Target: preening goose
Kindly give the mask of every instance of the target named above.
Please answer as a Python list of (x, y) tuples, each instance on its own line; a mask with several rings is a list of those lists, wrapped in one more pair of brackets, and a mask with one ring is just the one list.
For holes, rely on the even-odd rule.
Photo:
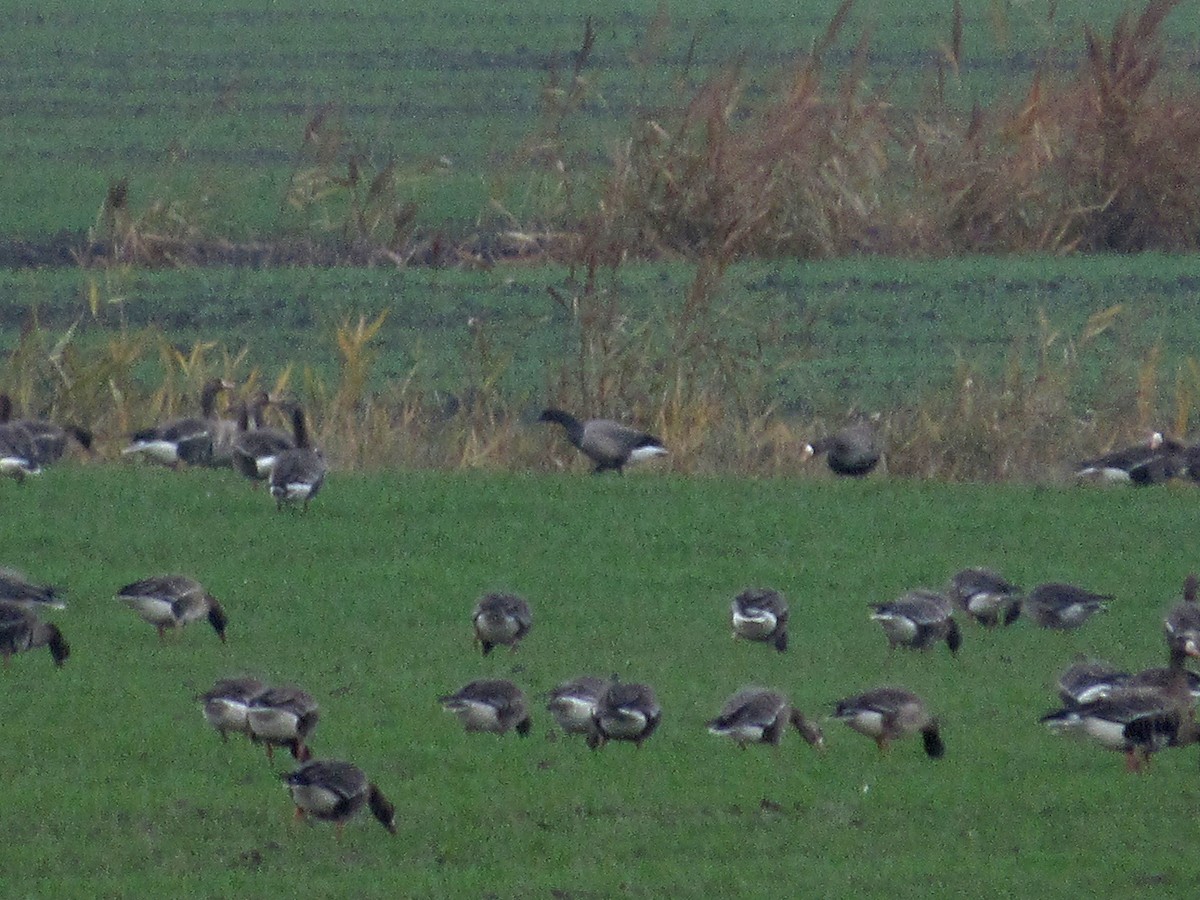
[(295, 805), (297, 820), (309, 815), (319, 820), (334, 822), (339, 837), (345, 824), (366, 806), (374, 816), (392, 834), (396, 834), (395, 809), (375, 784), (369, 781), (364, 772), (353, 764), (338, 760), (310, 760), (291, 772), (280, 777), (288, 787)]
[(555, 422), (564, 428), (569, 441), (595, 464), (594, 473), (598, 474), (609, 470), (621, 473), (627, 464), (666, 455), (668, 451), (659, 439), (647, 433), (611, 420), (595, 419), (584, 422), (559, 409), (550, 408), (541, 412), (538, 422)]
[(793, 707), (784, 695), (778, 692), (756, 687), (747, 687), (736, 692), (724, 705), (716, 718), (706, 724), (710, 733), (731, 739), (743, 750), (751, 743), (778, 745), (788, 724), (796, 728), (809, 745), (819, 750), (824, 748), (824, 736), (819, 726), (808, 721), (801, 712)]
[(220, 603), (195, 579), (182, 575), (171, 574), (150, 577), (127, 585), (118, 591), (117, 598), (131, 608), (143, 619), (156, 627), (161, 641), (167, 628), (180, 629), (193, 622), (206, 618), (223, 643), (226, 639), (227, 616)]
[(439, 702), (445, 710), (454, 714), (467, 732), (489, 732), (501, 735), (513, 729), (523, 738), (530, 734), (532, 721), (524, 694), (513, 682), (503, 679), (481, 679), (469, 683), (453, 694), (439, 697)]
[(269, 475), (269, 489), (277, 504), (277, 509), (282, 509), (285, 504), (302, 503), (303, 510), (307, 511), (309, 502), (316, 496), (323, 484), (328, 468), (321, 450), (311, 445), (303, 408), (293, 404), (290, 411), (294, 434), (294, 447), (277, 453)]
[(496, 645), (507, 645), (514, 651), (529, 631), (532, 624), (532, 614), (528, 603), (519, 596), (503, 593), (488, 593), (479, 600), (472, 614), (472, 621), (476, 640), (480, 645), (486, 657)]
[(11, 420), (12, 412), (11, 400), (7, 394), (0, 393), (0, 425), (11, 424), (25, 431), (32, 443), (34, 462), (40, 465), (48, 465), (58, 461), (64, 455), (69, 439), (74, 438), (85, 450), (91, 452), (94, 437), (90, 431), (73, 425), (61, 426), (49, 420), (28, 418)]
[(592, 726), (588, 738), (588, 745), (594, 750), (604, 746), (610, 740), (633, 742), (639, 748), (652, 735), (660, 724), (662, 712), (653, 690), (648, 684), (619, 682), (615, 676), (598, 702), (592, 718)]
[(228, 741), (229, 733), (240, 733), (250, 737), (248, 713), (252, 703), (268, 691), (268, 686), (257, 678), (238, 677), (218, 680), (210, 689), (196, 698), (202, 701), (205, 720), (221, 735), (223, 741)]
[(1114, 599), (1113, 595), (1100, 594), (1066, 583), (1046, 583), (1032, 589), (1022, 603), (1022, 609), (1040, 627), (1058, 630), (1067, 630), (1078, 628), (1092, 616), (1107, 609), (1105, 602)]
[(583, 676), (559, 684), (549, 692), (547, 708), (560, 728), (567, 734), (590, 734), (592, 726), (592, 718), (601, 697), (610, 685), (608, 679), (591, 676)]
[(789, 607), (783, 595), (777, 591), (770, 589), (749, 588), (738, 594), (731, 603), (731, 621), (734, 637), (754, 641), (771, 643), (778, 652), (784, 652), (788, 645), (788, 629)]
[(985, 627), (994, 627), (1001, 623), (1008, 626), (1019, 617), (1021, 589), (994, 571), (982, 568), (970, 568), (959, 571), (952, 577), (948, 593), (953, 603)]
[(912, 649), (927, 650), (937, 641), (944, 641), (950, 650), (952, 655), (956, 654), (961, 644), (961, 633), (952, 615), (953, 611), (949, 600), (934, 591), (914, 590), (893, 601), (872, 605), (871, 619), (880, 623), (886, 635), (891, 649), (901, 646)]
[(296, 686), (286, 685), (267, 689), (250, 701), (246, 715), (249, 737), (253, 742), (264, 744), (268, 761), (273, 760), (273, 749), (277, 746), (285, 747), (297, 761), (305, 762), (312, 757), (307, 745), (307, 739), (319, 722), (319, 705), (309, 693)]
[(868, 421), (861, 421), (806, 445), (804, 449), (805, 460), (824, 454), (829, 469), (839, 476), (861, 477), (870, 473), (880, 461), (882, 453), (874, 425)]
[(22, 573), (12, 569), (0, 568), (0, 601), (22, 606), (31, 610), (50, 608), (63, 609), (66, 605), (59, 589), (51, 585), (40, 585), (32, 582)]
[(200, 398), (201, 416), (174, 420), (136, 432), (131, 439), (131, 443), (123, 451), (123, 455), (143, 455), (155, 461), (175, 468), (182, 462), (192, 465), (211, 465), (213, 458), (213, 442), (216, 425), (215, 410), (217, 394), (233, 388), (232, 384), (215, 377), (204, 384)]
[(268, 478), (279, 454), (295, 447), (295, 439), (282, 430), (264, 426), (262, 414), (271, 401), (266, 392), (260, 391), (255, 396), (248, 409), (244, 408), (239, 413), (239, 433), (234, 443), (232, 454), (232, 465), (245, 477), (255, 480), (264, 480)]
[(1164, 437), (1161, 432), (1153, 432), (1146, 443), (1125, 448), (1083, 461), (1076, 468), (1075, 477), (1086, 479), (1096, 479), (1107, 482), (1131, 482), (1138, 485), (1147, 485), (1161, 482), (1183, 471), (1186, 467), (1185, 458), (1186, 448), (1178, 442)]
[(905, 687), (880, 687), (840, 701), (836, 704), (834, 717), (856, 731), (874, 739), (881, 752), (886, 752), (892, 742), (920, 732), (925, 753), (935, 759), (942, 757), (945, 750), (937, 721), (930, 713), (923, 699)]
[(7, 670), (12, 655), (46, 646), (50, 652), (56, 666), (61, 668), (71, 653), (69, 645), (56, 625), (41, 620), (36, 611), (29, 609), (20, 603), (0, 602), (0, 655), (3, 659), (3, 665)]

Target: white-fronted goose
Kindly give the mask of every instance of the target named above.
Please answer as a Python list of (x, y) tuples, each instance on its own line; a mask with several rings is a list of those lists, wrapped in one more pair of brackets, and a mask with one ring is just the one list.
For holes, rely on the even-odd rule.
[(453, 694), (439, 697), (439, 702), (445, 710), (454, 714), (467, 732), (487, 732), (502, 734), (514, 729), (522, 737), (528, 736), (533, 725), (524, 693), (513, 682), (503, 679), (481, 679), (469, 683)]
[(592, 718), (592, 727), (588, 737), (588, 744), (594, 751), (612, 740), (633, 742), (638, 748), (655, 732), (660, 723), (662, 712), (654, 691), (649, 685), (641, 683), (629, 683), (618, 681), (615, 676), (598, 702)]
[(50, 608), (64, 609), (66, 605), (59, 589), (51, 585), (40, 585), (32, 582), (22, 573), (12, 569), (0, 568), (0, 601), (19, 605), (31, 610)]
[(932, 759), (943, 757), (945, 748), (940, 733), (938, 721), (931, 715), (923, 699), (906, 688), (889, 686), (875, 689), (838, 701), (833, 715), (852, 729), (873, 739), (881, 752), (886, 752), (892, 742), (918, 733), (922, 736), (924, 751)]
[(1063, 703), (1069, 706), (1081, 706), (1107, 697), (1128, 684), (1130, 677), (1129, 673), (1101, 660), (1080, 657), (1061, 673), (1056, 682), (1056, 688)]
[(564, 428), (569, 441), (595, 464), (594, 473), (598, 474), (609, 470), (621, 473), (627, 464), (666, 455), (668, 451), (659, 439), (647, 433), (609, 419), (595, 419), (583, 422), (563, 410), (551, 408), (543, 410), (538, 421), (557, 423)]
[(532, 624), (532, 614), (528, 603), (519, 596), (503, 593), (488, 593), (479, 600), (471, 615), (476, 640), (480, 645), (486, 657), (496, 645), (507, 645), (514, 651), (529, 631)]
[(62, 667), (70, 653), (69, 645), (56, 625), (41, 620), (36, 611), (29, 609), (20, 603), (0, 602), (0, 655), (3, 659), (3, 665), (7, 669), (13, 655), (47, 646), (57, 667)]
[(1022, 610), (1040, 627), (1058, 630), (1071, 630), (1079, 627), (1092, 616), (1107, 609), (1105, 602), (1114, 599), (1113, 595), (1100, 594), (1066, 583), (1048, 583), (1037, 586), (1029, 592), (1022, 603)]
[(117, 598), (131, 608), (143, 619), (156, 627), (161, 641), (167, 628), (178, 629), (196, 621), (206, 618), (223, 643), (226, 639), (227, 617), (220, 603), (195, 579), (182, 575), (170, 574), (150, 577), (127, 585), (118, 591)]
[(959, 571), (952, 577), (948, 593), (955, 605), (986, 627), (994, 627), (1001, 623), (1008, 626), (1019, 617), (1021, 589), (994, 571), (982, 568), (970, 568)]
[(232, 384), (217, 377), (206, 382), (202, 389), (200, 401), (201, 413), (200, 417), (186, 417), (141, 430), (133, 434), (130, 444), (123, 451), (123, 455), (141, 455), (168, 466), (176, 467), (182, 462), (192, 465), (204, 466), (212, 464), (216, 398), (220, 392), (234, 388)]
[(829, 469), (839, 476), (861, 477), (870, 473), (880, 461), (882, 454), (874, 425), (868, 421), (856, 423), (806, 445), (804, 449), (805, 460), (824, 454)]
[(12, 420), (12, 409), (11, 398), (6, 394), (0, 393), (0, 425), (11, 424), (23, 430), (32, 442), (33, 461), (39, 465), (49, 465), (61, 459), (65, 452), (69, 438), (73, 438), (87, 451), (91, 451), (94, 435), (89, 431), (74, 425), (62, 426), (49, 420), (28, 418)]
[(296, 760), (303, 762), (312, 757), (307, 745), (307, 739), (319, 722), (319, 706), (313, 697), (301, 688), (291, 685), (270, 688), (257, 696), (250, 702), (246, 715), (249, 737), (253, 742), (264, 744), (268, 761), (273, 760), (273, 750), (275, 746), (286, 747)]
[(288, 787), (295, 805), (297, 820), (309, 815), (319, 820), (333, 822), (340, 837), (346, 823), (366, 806), (374, 816), (392, 834), (396, 834), (395, 809), (375, 784), (369, 781), (364, 772), (353, 764), (338, 760), (310, 760), (292, 772), (280, 776)]
[(590, 734), (592, 726), (592, 718), (601, 697), (610, 685), (608, 679), (592, 676), (583, 676), (560, 683), (549, 692), (547, 708), (560, 728), (567, 734)]
[[(0, 424), (0, 477), (10, 477), (20, 482), (26, 477), (41, 474), (41, 468), (39, 463), (36, 445), (28, 431), (20, 425), (5, 419)], [(11, 404), (6, 395), (0, 395), (0, 416), (7, 407), (11, 413)]]
[(205, 720), (221, 735), (223, 741), (228, 741), (229, 732), (251, 735), (248, 719), (249, 709), (253, 702), (268, 691), (268, 686), (258, 679), (249, 677), (236, 677), (219, 680), (207, 691), (196, 698), (202, 701)]
[(1169, 611), (1164, 620), (1164, 637), (1172, 654), (1179, 659), (1200, 656), (1200, 605), (1197, 601), (1197, 592), (1200, 587), (1200, 579), (1193, 573), (1186, 577), (1183, 588), (1183, 599)]
[(777, 591), (770, 589), (749, 588), (738, 594), (731, 603), (731, 623), (734, 636), (757, 642), (770, 642), (778, 652), (784, 652), (788, 645), (788, 629), (789, 607), (783, 595)]
[(923, 590), (914, 590), (893, 601), (872, 605), (871, 619), (880, 622), (892, 650), (899, 646), (926, 651), (937, 641), (945, 641), (952, 654), (956, 654), (961, 644), (961, 633), (954, 619), (952, 606), (946, 598), (935, 592)]
[(747, 687), (738, 691), (724, 704), (718, 717), (706, 724), (710, 733), (731, 739), (743, 750), (751, 743), (778, 745), (788, 723), (797, 729), (809, 745), (819, 750), (824, 748), (824, 736), (819, 726), (808, 721), (801, 712), (793, 707), (784, 695), (778, 692), (756, 687)]
[(294, 447), (277, 454), (269, 476), (270, 493), (275, 499), (279, 510), (286, 504), (302, 503), (303, 510), (307, 511), (309, 502), (316, 496), (323, 484), (328, 468), (321, 450), (311, 446), (304, 411), (299, 405), (293, 405), (290, 410), (294, 434)]
[(1183, 471), (1186, 466), (1183, 458), (1186, 448), (1179, 442), (1165, 438), (1161, 432), (1153, 432), (1146, 443), (1118, 450), (1081, 462), (1075, 472), (1076, 478), (1095, 479), (1107, 482), (1132, 482), (1139, 485), (1159, 483)]
[(271, 402), (268, 394), (262, 390), (255, 395), (248, 409), (244, 408), (239, 412), (239, 433), (234, 443), (232, 457), (233, 467), (246, 477), (255, 480), (264, 480), (268, 478), (279, 454), (295, 447), (294, 437), (281, 430), (264, 426), (263, 411)]

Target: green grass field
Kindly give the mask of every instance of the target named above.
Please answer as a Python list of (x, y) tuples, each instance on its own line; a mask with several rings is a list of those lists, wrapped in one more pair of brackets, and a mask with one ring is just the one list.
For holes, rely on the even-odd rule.
[[(617, 478), (408, 474), (333, 476), (307, 516), (276, 514), (269, 499), (229, 473), (66, 465), (22, 486), (4, 483), (5, 563), (69, 589), (70, 608), (51, 615), (72, 643), (72, 658), (57, 672), (45, 651), (13, 659), (0, 726), (8, 786), (0, 815), (10, 896), (330, 896), (544, 897), (1108, 895), (1188, 891), (1196, 876), (1195, 751), (1164, 752), (1143, 777), (1126, 775), (1120, 756), (1052, 737), (1036, 721), (1053, 705), (1052, 678), (1079, 651), (1137, 668), (1162, 662), (1161, 615), (1194, 562), (1186, 548), (1196, 500), (1190, 491), (1069, 490), (871, 480), (860, 483), (671, 478), (648, 472)], [(365, 817), (336, 842), (331, 828), (292, 824), (289, 799), (259, 749), (239, 740), (225, 745), (204, 724), (193, 695), (233, 672), (302, 683), (323, 705), (313, 750), (358, 761), (397, 804), (400, 832), (394, 839)], [(891, 655), (865, 607), (917, 586), (940, 586), (962, 565), (993, 565), (1021, 584), (1067, 579), (1117, 594), (1110, 613), (1069, 634), (1038, 631), (1026, 622), (989, 634), (969, 625), (958, 660), (944, 652)], [(548, 715), (535, 716), (533, 737), (464, 735), (434, 698), (484, 674), (512, 677), (533, 695), (587, 670), (648, 681), (659, 690), (664, 724), (641, 751), (617, 744), (593, 754), (578, 742), (550, 739)], [(926, 695), (942, 719), (948, 756), (933, 763), (912, 740), (880, 758), (870, 741), (828, 722), (828, 752), (819, 758), (791, 734), (780, 751), (738, 750), (705, 733), (703, 724), (737, 686), (758, 682), (788, 691), (803, 710), (823, 715), (835, 699), (882, 682), (901, 682)], [(231, 621), (227, 646), (199, 624), (165, 642), (112, 597), (121, 584), (168, 570), (196, 575), (223, 601)], [(786, 654), (729, 640), (728, 600), (745, 585), (774, 585), (792, 601), (792, 646)], [(469, 609), (491, 588), (521, 592), (534, 607), (535, 629), (518, 652), (481, 658), (470, 642)]]

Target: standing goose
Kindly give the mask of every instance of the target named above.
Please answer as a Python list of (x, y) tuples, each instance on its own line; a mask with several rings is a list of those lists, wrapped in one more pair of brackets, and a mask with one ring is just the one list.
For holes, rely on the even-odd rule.
[(214, 686), (197, 698), (202, 701), (205, 720), (221, 735), (223, 741), (227, 742), (229, 733), (251, 734), (248, 718), (250, 706), (268, 690), (268, 685), (257, 679), (248, 676), (217, 680)]
[(594, 473), (599, 474), (609, 470), (621, 473), (626, 465), (630, 463), (667, 455), (668, 451), (659, 439), (647, 433), (608, 419), (595, 419), (584, 422), (559, 409), (550, 408), (544, 410), (539, 417), (539, 422), (553, 422), (563, 426), (569, 441), (595, 464)]
[(1079, 627), (1096, 613), (1106, 611), (1105, 601), (1114, 599), (1113, 595), (1098, 594), (1067, 583), (1047, 583), (1035, 587), (1026, 597), (1021, 607), (1039, 627), (1058, 630), (1071, 630)]
[(467, 732), (486, 732), (502, 734), (514, 729), (523, 738), (530, 734), (532, 723), (526, 700), (521, 690), (513, 682), (503, 679), (483, 679), (470, 682), (455, 693), (439, 697), (439, 702), (445, 710), (454, 714)]
[(51, 585), (39, 585), (32, 582), (22, 573), (12, 569), (0, 568), (0, 602), (6, 602), (32, 610), (49, 608), (64, 609), (67, 605), (61, 598), (59, 589)]
[(787, 650), (789, 608), (786, 600), (780, 592), (770, 589), (748, 588), (737, 595), (731, 603), (731, 620), (733, 635), (752, 641), (771, 643), (779, 653)]
[(824, 749), (824, 736), (819, 726), (808, 721), (800, 711), (791, 706), (785, 696), (777, 692), (755, 687), (747, 687), (735, 693), (724, 705), (718, 717), (706, 724), (709, 732), (715, 735), (731, 738), (743, 751), (751, 742), (778, 746), (788, 723), (796, 728), (809, 745), (819, 750)]
[(592, 718), (592, 727), (588, 737), (588, 746), (594, 750), (604, 746), (609, 740), (630, 741), (638, 748), (654, 733), (660, 723), (662, 711), (652, 688), (647, 684), (619, 682), (615, 676), (600, 699)]
[(167, 628), (179, 629), (201, 619), (207, 619), (222, 642), (226, 642), (227, 617), (220, 603), (196, 580), (187, 576), (171, 574), (150, 577), (125, 586), (118, 591), (117, 598), (131, 608), (143, 619), (156, 627), (161, 641)]
[(294, 434), (294, 447), (280, 452), (276, 455), (269, 477), (269, 489), (277, 504), (277, 509), (282, 509), (285, 504), (301, 502), (303, 510), (307, 511), (309, 502), (317, 495), (324, 481), (328, 468), (321, 450), (311, 446), (304, 411), (299, 405), (292, 405), (290, 412)]
[(6, 394), (0, 394), (0, 476), (11, 477), (19, 482), (28, 476), (41, 474), (36, 445), (31, 434), (20, 424), (9, 421), (11, 414), (11, 402)]
[(867, 475), (876, 467), (882, 455), (874, 425), (868, 421), (861, 421), (806, 445), (804, 451), (804, 460), (825, 454), (828, 467), (838, 476), (859, 477)]
[(561, 729), (568, 734), (590, 734), (592, 726), (592, 718), (600, 699), (607, 690), (609, 683), (607, 679), (591, 676), (584, 676), (559, 683), (548, 695), (547, 709)]
[(1104, 661), (1094, 659), (1082, 658), (1077, 660), (1061, 673), (1056, 682), (1057, 691), (1064, 704), (1068, 706), (1081, 706), (1109, 696), (1116, 691), (1127, 686), (1130, 678), (1129, 673), (1119, 669)]
[(1183, 599), (1169, 611), (1164, 620), (1164, 637), (1174, 658), (1193, 657), (1200, 656), (1200, 605), (1197, 601), (1197, 592), (1200, 587), (1200, 579), (1193, 573), (1186, 577), (1183, 588)]
[(969, 568), (960, 571), (953, 576), (949, 588), (949, 595), (956, 606), (968, 614), (985, 627), (995, 627), (999, 624), (1009, 625), (1019, 617), (1021, 589), (993, 571), (981, 568)]
[(0, 392), (0, 424), (11, 424), (25, 431), (32, 443), (34, 462), (40, 465), (48, 465), (58, 461), (64, 455), (69, 438), (73, 438), (87, 451), (91, 451), (94, 436), (90, 431), (73, 425), (65, 427), (49, 420), (28, 418), (11, 421), (12, 411), (11, 398), (6, 394)]
[(392, 834), (396, 834), (395, 809), (375, 784), (369, 781), (363, 771), (353, 764), (338, 760), (310, 760), (292, 772), (283, 774), (281, 778), (288, 787), (296, 808), (296, 818), (300, 819), (307, 815), (320, 820), (333, 822), (340, 837), (346, 823), (366, 806), (380, 823)]
[(893, 741), (918, 733), (922, 736), (925, 753), (931, 758), (941, 758), (945, 752), (937, 720), (931, 716), (924, 701), (916, 694), (902, 687), (882, 687), (839, 701), (836, 705), (834, 717), (856, 731), (874, 739), (881, 752), (886, 752)]
[(1095, 479), (1107, 482), (1132, 482), (1139, 485), (1153, 484), (1167, 479), (1187, 467), (1184, 458), (1187, 449), (1181, 444), (1171, 439), (1165, 439), (1161, 432), (1153, 432), (1146, 443), (1125, 448), (1083, 461), (1077, 466), (1075, 474), (1076, 478)]
[(303, 762), (312, 757), (307, 745), (307, 738), (319, 723), (319, 706), (309, 693), (296, 686), (286, 685), (268, 689), (250, 701), (246, 715), (249, 737), (255, 743), (263, 743), (269, 761), (273, 761), (273, 750), (276, 745), (287, 748), (294, 759)]
[(216, 377), (206, 382), (202, 389), (200, 401), (201, 413), (199, 417), (187, 417), (171, 421), (133, 433), (130, 445), (123, 450), (123, 455), (141, 454), (155, 461), (174, 468), (182, 462), (192, 465), (210, 465), (212, 461), (215, 424), (215, 412), (216, 398), (220, 392), (233, 389), (232, 384)]
[(502, 593), (488, 593), (481, 598), (474, 609), (472, 616), (475, 639), (480, 644), (484, 657), (497, 645), (507, 645), (514, 651), (530, 630), (532, 623), (532, 615), (528, 603), (519, 596)]
[(56, 625), (42, 621), (36, 612), (17, 603), (0, 602), (0, 653), (6, 670), (9, 666), (11, 657), (15, 654), (47, 646), (56, 666), (61, 668), (71, 653), (69, 645)]
[(1182, 723), (1177, 708), (1165, 700), (1162, 691), (1154, 688), (1136, 688), (1126, 687), (1083, 705), (1070, 705), (1042, 716), (1040, 721), (1056, 734), (1093, 740), (1103, 748), (1125, 754), (1127, 769), (1132, 772), (1140, 771), (1155, 751), (1169, 744), (1178, 733)]
[(264, 480), (268, 478), (279, 454), (295, 447), (295, 439), (282, 430), (263, 426), (263, 412), (271, 400), (265, 391), (259, 391), (254, 397), (249, 408), (239, 411), (239, 433), (234, 443), (232, 454), (233, 467), (246, 477), (255, 480)]
[(961, 643), (961, 633), (952, 615), (953, 610), (948, 600), (936, 592), (921, 590), (913, 590), (894, 601), (872, 605), (871, 619), (879, 622), (886, 635), (891, 649), (901, 646), (912, 649), (927, 650), (937, 641), (945, 641), (952, 655), (956, 655)]

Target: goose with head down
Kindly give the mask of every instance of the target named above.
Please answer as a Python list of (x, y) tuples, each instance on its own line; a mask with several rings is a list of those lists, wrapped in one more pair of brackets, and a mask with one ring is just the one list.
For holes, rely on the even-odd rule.
[(305, 762), (312, 757), (306, 742), (318, 723), (320, 716), (319, 706), (310, 693), (294, 685), (283, 685), (270, 688), (254, 697), (248, 704), (246, 719), (249, 737), (253, 743), (263, 743), (269, 761), (273, 760), (274, 746), (285, 747), (297, 761)]
[(880, 623), (886, 635), (891, 649), (898, 647), (922, 650), (927, 650), (936, 642), (944, 640), (952, 655), (956, 655), (961, 643), (961, 632), (952, 615), (953, 610), (948, 600), (940, 594), (925, 590), (914, 590), (893, 601), (872, 605), (871, 619)]
[(526, 738), (531, 732), (532, 722), (525, 696), (518, 686), (506, 679), (482, 679), (468, 683), (455, 693), (439, 697), (439, 702), (445, 710), (454, 714), (467, 732), (485, 732), (504, 734), (511, 730)]
[(648, 684), (621, 682), (614, 676), (606, 690), (597, 703), (592, 719), (592, 725), (588, 738), (588, 746), (594, 750), (613, 740), (633, 742), (638, 749), (657, 729), (661, 721), (662, 711), (653, 689)]
[(180, 629), (193, 622), (206, 619), (224, 644), (226, 638), (227, 616), (221, 604), (196, 580), (186, 575), (168, 574), (146, 578), (122, 587), (117, 594), (117, 599), (127, 605), (145, 621), (156, 627), (161, 641), (167, 629)]
[(595, 419), (583, 421), (560, 409), (550, 408), (541, 412), (538, 422), (555, 422), (563, 427), (570, 443), (587, 456), (594, 464), (594, 473), (599, 474), (608, 471), (616, 471), (619, 475), (627, 464), (667, 455), (667, 451), (661, 440), (648, 433), (609, 419)]
[(772, 589), (748, 588), (737, 595), (732, 601), (730, 611), (733, 636), (756, 642), (766, 642), (772, 644), (778, 652), (784, 652), (788, 646), (788, 633), (789, 605), (781, 593)]
[(864, 477), (875, 469), (883, 456), (874, 422), (863, 419), (806, 445), (804, 449), (804, 460), (825, 454), (827, 466), (836, 475), (847, 477)]
[(875, 740), (880, 752), (886, 752), (892, 742), (919, 733), (922, 737), (924, 752), (932, 759), (942, 758), (945, 751), (938, 720), (932, 716), (923, 698), (905, 688), (885, 686), (843, 699), (836, 704), (834, 717), (852, 729)]
[(948, 593), (955, 605), (985, 627), (994, 627), (1000, 624), (1009, 625), (1019, 617), (1021, 589), (994, 571), (983, 568), (968, 568), (960, 571), (952, 577)]
[(527, 601), (517, 595), (505, 593), (487, 593), (479, 600), (472, 613), (472, 621), (475, 637), (481, 648), (484, 656), (488, 655), (494, 647), (501, 645), (508, 646), (514, 652), (532, 627), (532, 614)]
[(1123, 448), (1082, 461), (1076, 468), (1075, 478), (1108, 482), (1129, 482), (1141, 486), (1159, 483), (1184, 472), (1186, 449), (1180, 442), (1165, 437), (1157, 431), (1151, 434), (1145, 443)]
[(589, 734), (592, 727), (592, 718), (600, 699), (607, 690), (609, 683), (608, 679), (592, 676), (584, 676), (562, 682), (549, 692), (548, 697), (547, 709), (561, 729), (568, 734)]
[(0, 392), (0, 425), (10, 424), (23, 430), (29, 437), (35, 462), (39, 465), (49, 465), (59, 460), (65, 454), (69, 440), (73, 438), (84, 450), (90, 453), (94, 439), (92, 433), (86, 429), (73, 425), (62, 426), (50, 420), (35, 418), (27, 418), (12, 420), (12, 407), (11, 398), (6, 394)]
[(716, 718), (707, 723), (708, 731), (715, 735), (729, 738), (743, 750), (751, 743), (778, 745), (787, 726), (792, 725), (813, 749), (824, 749), (824, 737), (819, 725), (810, 721), (779, 692), (757, 687), (747, 687), (738, 691), (727, 700)]
[(228, 741), (229, 733), (241, 733), (249, 737), (251, 733), (248, 718), (249, 709), (257, 699), (267, 692), (268, 686), (258, 679), (250, 677), (236, 677), (217, 680), (212, 688), (197, 697), (203, 704), (203, 714), (206, 720), (221, 736), (223, 741)]
[(61, 589), (49, 584), (38, 584), (30, 580), (22, 573), (14, 569), (0, 568), (0, 601), (18, 605), (30, 610), (47, 609), (45, 608), (64, 609), (66, 604), (62, 597)]
[(1045, 583), (1033, 588), (1022, 602), (1022, 609), (1039, 627), (1057, 630), (1071, 630), (1079, 627), (1095, 614), (1106, 611), (1106, 602), (1114, 599), (1113, 595), (1101, 594), (1067, 583)]
[(340, 838), (344, 825), (366, 807), (389, 833), (396, 834), (395, 807), (360, 768), (344, 760), (308, 760), (295, 770), (280, 776), (290, 791), (296, 810), (296, 818), (301, 819), (307, 816), (334, 823)]
[(21, 604), (0, 601), (0, 652), (5, 670), (9, 666), (11, 657), (16, 654), (44, 647), (48, 648), (56, 667), (62, 667), (70, 654), (70, 648), (61, 631), (55, 624), (43, 621), (36, 612)]

